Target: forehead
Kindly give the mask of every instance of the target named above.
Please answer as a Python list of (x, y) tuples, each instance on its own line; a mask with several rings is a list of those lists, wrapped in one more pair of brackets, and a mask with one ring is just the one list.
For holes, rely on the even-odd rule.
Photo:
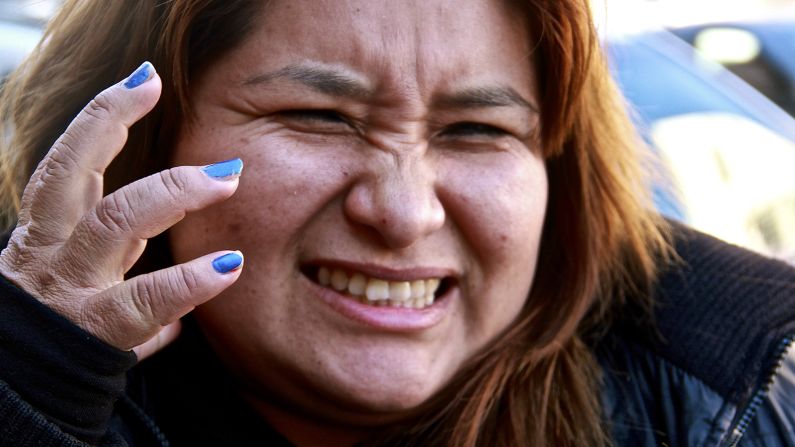
[(235, 53), (238, 66), (229, 69), (247, 71), (246, 76), (251, 76), (251, 70), (270, 71), (299, 63), (312, 62), (340, 66), (363, 76), (377, 88), (412, 88), (420, 94), (441, 82), (461, 84), (496, 82), (512, 85), (523, 93), (530, 93), (532, 86), (531, 44), (525, 18), (510, 2), (498, 0), (277, 0), (269, 2), (256, 19), (253, 33)]

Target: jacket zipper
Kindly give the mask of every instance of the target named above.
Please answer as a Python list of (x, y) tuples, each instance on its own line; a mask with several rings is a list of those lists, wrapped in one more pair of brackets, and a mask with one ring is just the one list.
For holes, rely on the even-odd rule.
[(731, 432), (725, 445), (729, 447), (736, 447), (744, 435), (755, 416), (758, 409), (764, 400), (774, 380), (777, 371), (780, 367), (785, 355), (795, 340), (790, 335), (781, 340), (774, 354), (775, 363), (766, 380), (755, 392), (751, 401), (746, 407), (741, 416), (738, 422)]

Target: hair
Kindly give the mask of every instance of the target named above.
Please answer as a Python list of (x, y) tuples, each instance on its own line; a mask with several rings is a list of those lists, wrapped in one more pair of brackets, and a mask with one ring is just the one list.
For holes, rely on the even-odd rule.
[[(640, 154), (641, 145), (624, 111), (624, 104), (609, 74), (586, 0), (527, 0), (521, 3), (530, 25), (541, 116), (540, 142), (545, 156), (549, 182), (549, 199), (536, 276), (525, 307), (516, 321), (468, 363), (444, 390), (433, 397), (401, 426), (387, 429), (371, 442), (382, 445), (523, 446), (609, 445), (609, 428), (600, 409), (600, 370), (593, 352), (593, 341), (610, 326), (611, 318), (627, 301), (648, 309), (657, 264), (667, 251), (665, 224), (652, 209)], [(263, 2), (248, 0), (191, 0), (116, 2), (66, 0), (62, 12), (49, 24), (42, 42), (6, 83), (0, 101), (0, 208), (7, 228), (14, 222), (23, 188), (37, 162), (80, 110), (101, 89), (119, 80), (146, 59), (154, 63), (164, 83), (159, 104), (148, 116), (130, 129), (127, 145), (105, 174), (108, 193), (138, 178), (168, 167), (170, 153), (180, 125), (191, 117), (190, 81), (207, 66), (246, 37)], [(166, 243), (150, 244), (137, 268), (144, 270), (159, 268), (170, 262)]]

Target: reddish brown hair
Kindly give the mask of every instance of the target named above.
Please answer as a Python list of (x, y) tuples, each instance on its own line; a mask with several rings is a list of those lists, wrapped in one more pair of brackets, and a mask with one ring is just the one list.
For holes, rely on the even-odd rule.
[(650, 290), (655, 278), (657, 264), (668, 257), (665, 224), (652, 209), (641, 159), (645, 149), (635, 134), (603, 56), (586, 0), (532, 0), (523, 2), (534, 38), (541, 120), (541, 146), (546, 153), (550, 195), (537, 273), (525, 309), (515, 323), (463, 369), (449, 387), (418, 413), (415, 423), (398, 431), (382, 445), (529, 446), (609, 446), (609, 422), (602, 419), (599, 390), (600, 371), (591, 349), (594, 341), (607, 330), (613, 317), (629, 301), (651, 314)]
[[(524, 310), (516, 322), (462, 369), (446, 389), (417, 411), (417, 417), (396, 430), (386, 430), (374, 444), (477, 446), (539, 446), (608, 445), (608, 431), (599, 408), (599, 370), (586, 337), (604, 330), (627, 296), (642, 304), (655, 275), (656, 260), (666, 251), (663, 226), (651, 209), (638, 156), (639, 147), (600, 51), (586, 0), (531, 0), (518, 2), (527, 14), (532, 35), (541, 111), (541, 141), (547, 161), (550, 195), (537, 274)], [(9, 81), (2, 96), (0, 152), (0, 202), (7, 224), (13, 220), (21, 191), (34, 166), (73, 117), (98, 91), (132, 71), (143, 60), (152, 60), (163, 80), (163, 94), (156, 109), (131, 129), (127, 146), (106, 174), (108, 191), (166, 167), (179, 124), (190, 115), (190, 85), (193, 75), (244, 38), (263, 1), (195, 0), (116, 2), (69, 0), (46, 32), (45, 40)], [(168, 263), (166, 244), (151, 243), (140, 266), (147, 271)]]

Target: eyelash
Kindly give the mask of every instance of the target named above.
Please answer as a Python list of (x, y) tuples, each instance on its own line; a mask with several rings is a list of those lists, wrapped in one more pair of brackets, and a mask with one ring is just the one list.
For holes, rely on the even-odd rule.
[(306, 110), (289, 110), (279, 113), (286, 118), (309, 122), (322, 122), (328, 124), (336, 123), (341, 124), (351, 125), (349, 121), (340, 114), (332, 110), (322, 109), (310, 109)]
[[(333, 110), (327, 109), (298, 109), (294, 110), (287, 110), (280, 113), (283, 117), (309, 123), (313, 123), (329, 125), (344, 125), (354, 128), (355, 126), (345, 117), (341, 114)], [(494, 138), (509, 135), (509, 132), (498, 127), (482, 123), (472, 122), (460, 122), (447, 126), (439, 135), (449, 137), (461, 137), (484, 136)]]
[(504, 136), (509, 134), (507, 131), (491, 125), (473, 122), (461, 122), (448, 126), (442, 133), (443, 135), (448, 136), (466, 137), (469, 136), (485, 136), (494, 138)]

